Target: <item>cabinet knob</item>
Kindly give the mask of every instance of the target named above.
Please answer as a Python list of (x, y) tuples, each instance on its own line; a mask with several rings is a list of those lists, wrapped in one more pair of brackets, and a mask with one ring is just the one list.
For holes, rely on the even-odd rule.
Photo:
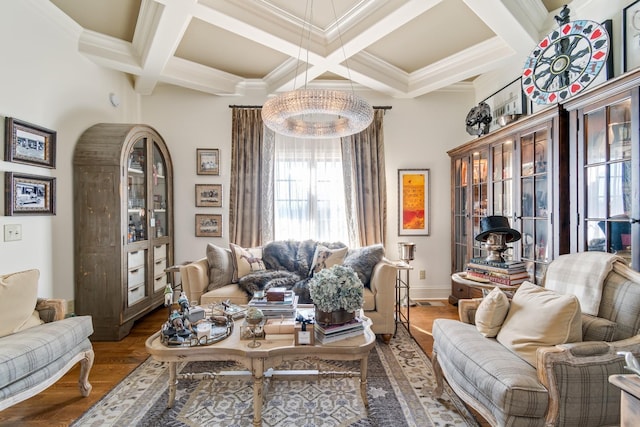
[(630, 218), (629, 221), (629, 223), (633, 224), (638, 223), (640, 222), (640, 219), (634, 218)]

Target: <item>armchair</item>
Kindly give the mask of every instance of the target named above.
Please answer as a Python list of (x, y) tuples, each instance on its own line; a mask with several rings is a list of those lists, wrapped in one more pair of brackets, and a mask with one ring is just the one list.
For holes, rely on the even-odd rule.
[[(610, 269), (603, 274), (601, 299), (597, 308), (597, 316), (582, 313), (582, 341), (538, 348), (533, 366), (505, 347), (496, 339), (483, 337), (474, 325), (476, 311), (482, 299), (460, 300), (459, 305), (460, 321), (441, 319), (435, 320), (433, 329), (434, 347), (432, 358), (438, 387), (435, 394), (440, 394), (445, 379), (457, 395), (484, 417), (492, 425), (525, 426), (595, 426), (620, 424), (620, 391), (608, 382), (609, 375), (624, 373), (624, 359), (617, 351), (632, 351), (637, 357), (640, 353), (640, 275), (618, 259), (611, 259)], [(584, 254), (563, 255), (563, 263), (582, 265), (589, 262), (589, 256)], [(545, 284), (557, 271), (550, 266)]]
[(65, 318), (65, 300), (36, 298), (38, 273), (37, 269), (0, 276), (0, 294), (3, 298), (2, 302), (11, 319), (17, 319), (17, 327), (11, 326), (0, 332), (0, 411), (35, 395), (53, 384), (79, 362), (81, 366), (78, 384), (81, 396), (88, 396), (92, 388), (88, 378), (94, 359), (94, 353), (88, 337), (94, 332), (91, 316), (82, 316)]

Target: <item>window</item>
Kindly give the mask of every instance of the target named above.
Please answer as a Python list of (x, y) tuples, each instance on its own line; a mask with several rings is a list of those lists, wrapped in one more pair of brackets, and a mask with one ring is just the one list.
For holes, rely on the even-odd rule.
[(274, 192), (274, 236), (276, 240), (291, 239), (299, 240), (312, 239), (330, 242), (339, 241), (348, 243), (348, 236), (345, 212), (345, 197), (343, 179), (341, 148), (339, 139), (315, 140), (293, 138), (277, 135), (275, 141)]

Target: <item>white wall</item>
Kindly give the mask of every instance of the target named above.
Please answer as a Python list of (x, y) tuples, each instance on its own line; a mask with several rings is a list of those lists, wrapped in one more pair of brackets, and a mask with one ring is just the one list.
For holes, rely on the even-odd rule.
[[(57, 131), (56, 169), (51, 169), (0, 161), (0, 174), (4, 183), (4, 172), (8, 171), (55, 177), (57, 182), (56, 216), (0, 216), (0, 274), (35, 268), (40, 269), (39, 294), (44, 297), (57, 297), (72, 300), (74, 295), (72, 160), (76, 141), (85, 129), (98, 122), (137, 121), (137, 97), (133, 92), (129, 81), (119, 73), (100, 68), (77, 52), (77, 32), (69, 31), (68, 18), (57, 10), (49, 1), (25, 0), (9, 0), (0, 2), (0, 37), (3, 41), (2, 63), (0, 70), (0, 125), (4, 129), (4, 117), (13, 117)], [(23, 236), (22, 241), (4, 242), (3, 235), (4, 224), (21, 224)], [(110, 92), (118, 93), (123, 100), (121, 108), (112, 108), (108, 98)], [(0, 137), (2, 151), (4, 154), (4, 131)]]

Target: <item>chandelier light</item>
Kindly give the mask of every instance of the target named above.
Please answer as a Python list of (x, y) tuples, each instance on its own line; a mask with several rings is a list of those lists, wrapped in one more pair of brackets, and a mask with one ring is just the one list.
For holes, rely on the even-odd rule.
[[(294, 137), (315, 139), (344, 137), (360, 132), (368, 127), (373, 119), (373, 109), (365, 99), (352, 92), (326, 89), (306, 89), (306, 70), (305, 72), (305, 87), (286, 92), (268, 100), (264, 104), (261, 111), (263, 123), (270, 129), (279, 134)], [(337, 17), (332, 0), (332, 4), (337, 27)], [(350, 73), (345, 54), (345, 63), (348, 73)], [(341, 45), (344, 53), (340, 32), (338, 28)], [(309, 29), (311, 26), (311, 19), (309, 19)]]

